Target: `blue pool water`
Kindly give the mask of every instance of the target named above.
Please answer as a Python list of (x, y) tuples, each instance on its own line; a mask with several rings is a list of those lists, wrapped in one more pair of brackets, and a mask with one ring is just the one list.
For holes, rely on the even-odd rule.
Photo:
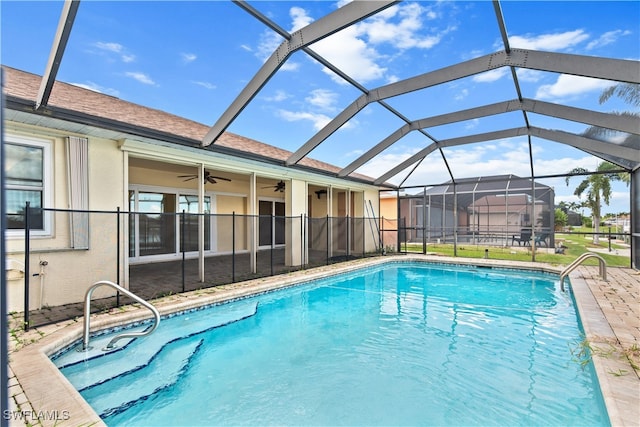
[[(508, 425), (601, 426), (609, 423), (592, 365), (582, 366), (571, 355), (583, 338), (570, 294), (561, 292), (557, 276), (539, 273), (416, 263), (392, 263), (165, 319), (152, 335), (128, 343), (123, 349), (101, 358), (70, 351), (55, 357), (54, 362), (109, 425)], [(91, 339), (96, 348), (111, 338), (107, 335)]]

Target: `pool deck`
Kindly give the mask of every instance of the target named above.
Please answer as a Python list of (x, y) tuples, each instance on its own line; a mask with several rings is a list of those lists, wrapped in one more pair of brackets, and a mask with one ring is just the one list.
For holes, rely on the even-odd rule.
[[(599, 277), (598, 267), (580, 266), (570, 275), (571, 287), (580, 315), (611, 422), (614, 426), (640, 426), (640, 272), (627, 268), (607, 268), (608, 282)], [(9, 426), (31, 425), (56, 426), (105, 425), (49, 359), (48, 355), (65, 348), (82, 337), (82, 324), (73, 320), (36, 328), (24, 333), (18, 324), (9, 324)], [(152, 302), (162, 314), (166, 314), (293, 285), (300, 282), (393, 260), (419, 260), (463, 264), (520, 267), (559, 273), (562, 268), (539, 263), (530, 263), (412, 255), (363, 259), (276, 276), (164, 297)], [(93, 331), (150, 317), (147, 310), (135, 305), (121, 308), (90, 317)]]

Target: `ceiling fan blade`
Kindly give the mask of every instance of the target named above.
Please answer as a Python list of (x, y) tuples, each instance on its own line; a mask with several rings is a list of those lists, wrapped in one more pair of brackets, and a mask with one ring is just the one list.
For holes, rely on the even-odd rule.
[(230, 182), (233, 180), (223, 177), (215, 176), (211, 176), (211, 178), (213, 178), (217, 180), (228, 181), (226, 182)]

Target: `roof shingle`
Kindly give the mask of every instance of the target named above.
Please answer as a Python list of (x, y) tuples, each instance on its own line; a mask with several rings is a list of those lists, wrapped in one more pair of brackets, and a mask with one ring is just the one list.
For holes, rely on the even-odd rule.
[[(168, 134), (189, 141), (201, 141), (209, 130), (209, 126), (159, 110), (132, 103), (115, 97), (63, 82), (55, 81), (47, 105), (95, 117), (123, 123), (128, 125)], [(273, 159), (284, 162), (291, 154), (289, 151), (226, 131), (215, 144), (240, 151)], [(5, 73), (5, 91), (6, 95), (25, 100), (35, 102), (42, 77), (10, 67), (3, 66)], [(337, 173), (341, 168), (305, 156), (299, 163), (300, 165), (328, 172)], [(354, 174), (352, 176), (371, 181), (370, 177)]]

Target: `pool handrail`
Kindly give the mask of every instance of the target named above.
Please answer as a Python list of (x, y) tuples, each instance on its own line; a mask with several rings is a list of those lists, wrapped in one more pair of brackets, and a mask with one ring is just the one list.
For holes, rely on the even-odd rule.
[(605, 260), (599, 255), (595, 253), (591, 252), (586, 252), (581, 255), (565, 268), (561, 273), (560, 277), (560, 281), (561, 291), (565, 291), (564, 284), (564, 280), (567, 275), (577, 267), (580, 263), (588, 258), (593, 257), (597, 258), (599, 261), (599, 273), (603, 280), (607, 282), (607, 277), (606, 264)]
[(124, 288), (114, 282), (103, 280), (95, 283), (86, 291), (84, 303), (83, 345), (78, 351), (86, 351), (90, 349), (89, 344), (90, 316), (90, 309), (91, 297), (94, 290), (101, 286), (108, 286), (113, 288), (139, 303), (150, 310), (153, 314), (155, 321), (150, 328), (143, 331), (123, 333), (116, 336), (101, 350), (108, 351), (116, 348), (115, 343), (121, 339), (128, 338), (142, 337), (150, 334), (156, 329), (160, 321), (160, 315), (157, 309), (151, 304)]

